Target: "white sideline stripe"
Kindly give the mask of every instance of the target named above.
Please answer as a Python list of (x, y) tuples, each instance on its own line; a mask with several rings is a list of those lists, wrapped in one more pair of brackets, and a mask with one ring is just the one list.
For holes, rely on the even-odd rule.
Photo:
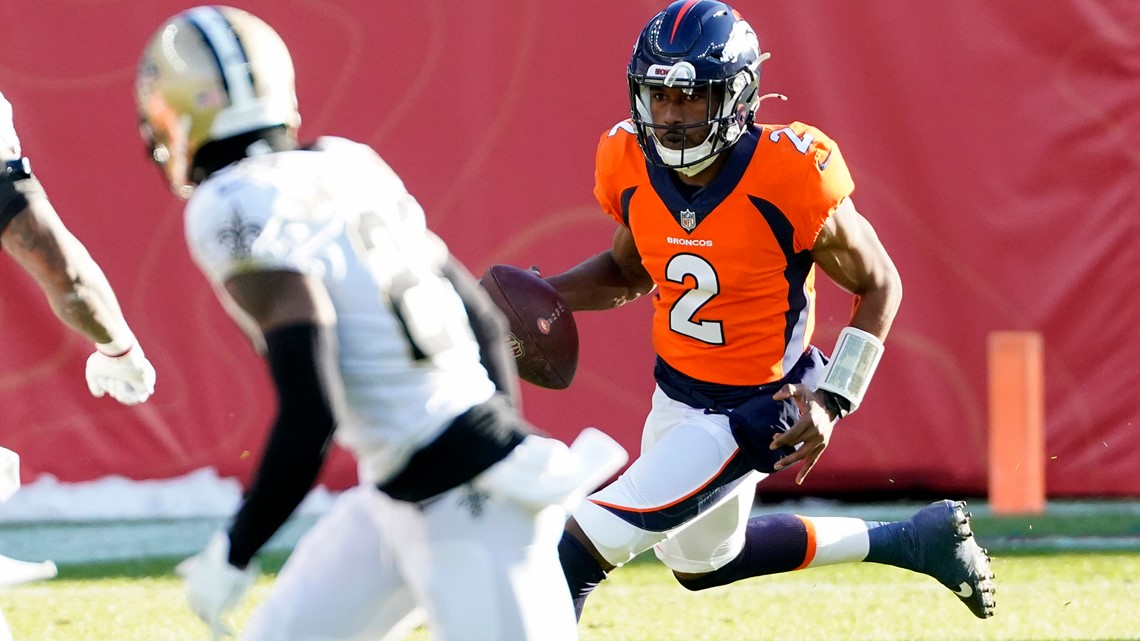
[[(63, 483), (49, 475), (44, 475), (20, 489), (7, 504), (0, 506), (0, 555), (31, 561), (53, 560), (58, 563), (70, 564), (150, 558), (188, 556), (200, 550), (216, 530), (224, 526), (240, 503), (242, 488), (236, 479), (219, 477), (213, 469), (205, 468), (174, 479), (134, 481), (121, 477), (108, 477), (85, 483)], [(336, 495), (321, 486), (311, 491), (294, 516), (267, 545), (268, 551), (291, 550), (299, 538), (332, 503)]]
[[(228, 519), (178, 519), (154, 521), (131, 521), (87, 523), (57, 523), (38, 525), (0, 526), (0, 538), (3, 542), (3, 554), (16, 559), (41, 561), (50, 560), (62, 565), (69, 565), (170, 557), (187, 557), (200, 551), (215, 532), (227, 523)], [(301, 515), (292, 517), (266, 545), (264, 551), (290, 551), (318, 517)]]
[[(63, 565), (148, 558), (189, 556), (205, 545), (212, 533), (225, 524), (240, 500), (241, 489), (236, 480), (220, 477), (208, 467), (175, 479), (139, 481), (110, 477), (87, 483), (67, 484), (45, 475), (23, 487), (8, 503), (0, 507), (0, 554), (27, 561), (52, 560)], [(841, 516), (883, 520), (905, 520), (925, 503), (850, 504), (814, 498), (777, 504), (758, 504), (751, 514), (794, 513), (815, 517)], [(1140, 536), (1114, 537), (986, 537), (981, 542), (993, 552), (1005, 550), (1140, 550)], [(309, 494), (299, 511), (269, 543), (266, 549), (278, 551), (290, 550), (301, 536), (331, 504), (336, 494), (319, 487)], [(1068, 514), (1140, 514), (1140, 501), (1083, 501), (1048, 502), (1046, 510), (1052, 516)], [(974, 500), (967, 507), (977, 515), (989, 513), (986, 503)]]
[[(135, 481), (123, 477), (111, 476), (83, 483), (64, 483), (49, 475), (42, 475), (19, 490), (0, 510), (0, 525), (5, 523), (86, 522), (106, 520), (118, 521), (147, 519), (224, 518), (232, 515), (241, 501), (242, 487), (236, 479), (220, 477), (213, 468), (204, 468), (176, 478)], [(334, 493), (321, 486), (312, 490), (299, 509), (302, 514), (321, 514), (331, 505)]]
[(990, 537), (985, 540), (986, 545), (990, 552), (997, 550), (1007, 550), (1011, 551), (1028, 550), (1102, 551), (1115, 550), (1140, 550), (1140, 536), (1104, 537), (1081, 537), (1047, 537), (1035, 538), (1013, 537)]

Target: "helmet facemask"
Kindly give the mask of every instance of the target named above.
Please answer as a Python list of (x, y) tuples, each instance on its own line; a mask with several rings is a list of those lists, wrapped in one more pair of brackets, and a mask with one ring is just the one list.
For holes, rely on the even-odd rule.
[[(698, 80), (693, 66), (685, 61), (681, 61), (666, 70), (652, 68), (647, 76), (629, 75), (631, 111), (639, 142), (649, 159), (656, 164), (674, 169), (688, 175), (694, 175), (707, 168), (718, 154), (733, 146), (753, 120), (759, 76), (751, 69), (742, 70), (726, 80)], [(651, 99), (653, 92), (663, 87), (679, 88), (687, 95), (706, 93), (707, 111), (703, 120), (691, 123), (675, 124), (656, 123), (652, 114)], [(680, 132), (687, 141), (691, 131), (705, 128), (709, 130), (700, 143), (675, 149), (663, 143), (660, 136)]]

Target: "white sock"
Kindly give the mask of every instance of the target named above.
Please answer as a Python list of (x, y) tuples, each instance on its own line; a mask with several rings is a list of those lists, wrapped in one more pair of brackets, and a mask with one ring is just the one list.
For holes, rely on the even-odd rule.
[[(817, 567), (842, 563), (859, 562), (865, 559), (869, 550), (869, 541), (867, 523), (861, 519), (842, 517), (801, 517), (808, 529), (810, 560), (806, 567)], [(814, 541), (814, 556), (810, 553)]]

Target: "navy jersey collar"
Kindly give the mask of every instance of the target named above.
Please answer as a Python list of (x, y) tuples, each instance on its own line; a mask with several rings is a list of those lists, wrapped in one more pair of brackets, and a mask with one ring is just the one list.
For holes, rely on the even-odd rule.
[[(719, 206), (737, 187), (752, 159), (759, 139), (759, 128), (751, 126), (734, 146), (727, 151), (729, 158), (713, 181), (694, 195), (691, 200), (685, 197), (674, 183), (672, 175), (675, 170), (659, 166), (647, 160), (646, 164), (651, 185), (680, 226), (688, 233), (692, 232), (706, 216)], [(688, 230), (682, 223), (682, 211), (690, 218), (695, 217), (695, 224)], [(651, 153), (656, 154), (655, 148)]]

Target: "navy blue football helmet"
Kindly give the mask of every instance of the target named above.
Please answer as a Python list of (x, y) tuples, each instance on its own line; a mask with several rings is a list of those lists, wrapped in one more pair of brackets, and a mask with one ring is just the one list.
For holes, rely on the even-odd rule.
[[(650, 162), (693, 175), (707, 167), (717, 155), (733, 146), (753, 120), (760, 99), (758, 95), (760, 63), (770, 55), (760, 52), (758, 40), (750, 25), (730, 6), (714, 0), (677, 0), (649, 21), (636, 41), (627, 72), (632, 116), (641, 148)], [(708, 91), (709, 112), (705, 121), (686, 125), (680, 129), (711, 127), (707, 138), (697, 146), (676, 150), (662, 145), (653, 130), (664, 130), (666, 126), (653, 123), (649, 100), (653, 88), (679, 87), (689, 93), (696, 91)]]

